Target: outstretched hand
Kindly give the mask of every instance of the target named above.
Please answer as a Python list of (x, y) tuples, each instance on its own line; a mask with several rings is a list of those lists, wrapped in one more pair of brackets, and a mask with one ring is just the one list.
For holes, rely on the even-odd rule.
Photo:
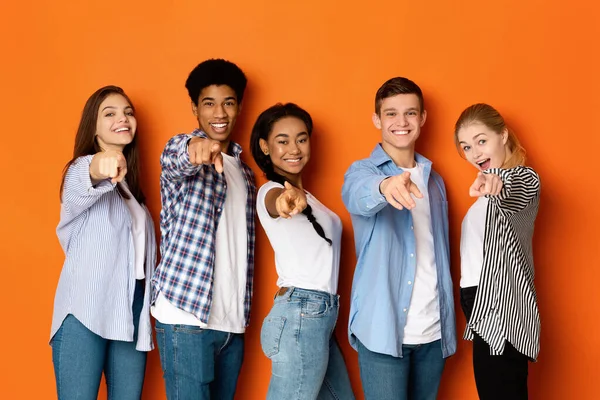
[(127, 173), (127, 164), (124, 154), (119, 151), (110, 150), (99, 152), (94, 155), (90, 164), (90, 177), (95, 181), (100, 181), (110, 178), (113, 184), (123, 181)]
[(472, 197), (479, 197), (487, 195), (498, 195), (501, 191), (503, 187), (503, 183), (501, 179), (498, 175), (494, 174), (486, 174), (479, 172), (474, 182), (471, 186), (469, 190), (469, 195)]
[(302, 212), (307, 206), (307, 201), (305, 192), (286, 181), (284, 184), (284, 190), (279, 195), (276, 200), (276, 209), (280, 217), (285, 218), (291, 218), (292, 216)]
[(390, 177), (383, 180), (380, 185), (380, 190), (389, 204), (398, 209), (401, 210), (405, 208), (410, 210), (417, 206), (412, 196), (419, 198), (423, 198), (423, 195), (420, 191), (417, 186), (410, 178), (410, 172), (406, 171), (401, 174)]
[(218, 141), (197, 137), (193, 137), (188, 144), (188, 153), (190, 162), (194, 165), (207, 165), (214, 164), (216, 170), (219, 174), (223, 172), (223, 157), (221, 153), (221, 143)]

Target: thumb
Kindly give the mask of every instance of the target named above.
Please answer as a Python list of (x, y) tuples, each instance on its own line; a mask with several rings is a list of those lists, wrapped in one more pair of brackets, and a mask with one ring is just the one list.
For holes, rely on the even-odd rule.
[(284, 184), (285, 189), (288, 190), (290, 190), (294, 187), (287, 181), (285, 181)]

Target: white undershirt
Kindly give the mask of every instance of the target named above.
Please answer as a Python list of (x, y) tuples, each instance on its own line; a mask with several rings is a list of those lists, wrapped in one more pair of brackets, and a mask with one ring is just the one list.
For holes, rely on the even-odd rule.
[(243, 333), (245, 329), (244, 301), (246, 291), (247, 269), (247, 231), (246, 212), (247, 192), (246, 185), (239, 162), (236, 158), (223, 153), (224, 171), (227, 187), (227, 192), (221, 215), (216, 232), (214, 273), (213, 278), (212, 302), (208, 324), (204, 324), (193, 315), (174, 306), (160, 292), (151, 311), (155, 319), (165, 324), (180, 324), (191, 325), (214, 330), (235, 333)]
[(483, 196), (478, 198), (470, 208), (462, 222), (460, 256), (461, 254), (461, 273), (460, 288), (478, 286), (483, 264), (483, 246), (488, 203), (489, 199)]
[(403, 169), (411, 173), (411, 178), (423, 195), (422, 199), (414, 198), (417, 206), (411, 210), (416, 244), (416, 257), (417, 263), (413, 289), (405, 327), (403, 344), (420, 344), (429, 343), (441, 338), (441, 330), (439, 304), (438, 298), (437, 275), (429, 198), (429, 194), (424, 179), (424, 164), (417, 163), (416, 167)]
[(137, 280), (144, 279), (145, 277), (144, 265), (145, 261), (145, 248), (146, 232), (145, 228), (146, 224), (146, 213), (144, 209), (133, 196), (125, 182), (122, 182), (122, 186), (129, 195), (130, 199), (124, 199), (127, 206), (130, 212), (132, 224), (131, 228), (133, 240), (135, 257), (134, 266), (135, 275)]
[(260, 221), (268, 237), (275, 254), (275, 264), (278, 275), (277, 286), (282, 287), (294, 287), (336, 294), (338, 284), (342, 226), (340, 218), (316, 199), (312, 194), (306, 192), (307, 202), (311, 207), (316, 220), (324, 230), (326, 237), (332, 240), (332, 245), (328, 244), (316, 231), (305, 215), (301, 213), (293, 216), (289, 219), (271, 217), (266, 209), (265, 200), (266, 195), (271, 189), (284, 187), (278, 183), (269, 181), (259, 189), (257, 197), (257, 213)]

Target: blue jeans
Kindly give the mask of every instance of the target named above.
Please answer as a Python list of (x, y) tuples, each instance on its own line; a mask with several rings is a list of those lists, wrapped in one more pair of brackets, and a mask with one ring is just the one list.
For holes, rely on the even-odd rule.
[(244, 351), (244, 334), (237, 334), (201, 328), (196, 326), (163, 324), (156, 320), (155, 328), (160, 355), (160, 359), (166, 386), (167, 398), (171, 400), (207, 400), (211, 399), (228, 400), (234, 399), (238, 377), (242, 366)]
[(261, 343), (264, 354), (272, 361), (272, 373), (267, 396), (267, 400), (330, 400), (352, 400), (354, 397), (343, 357), (333, 334), (338, 314), (339, 297), (327, 293), (297, 288), (282, 288), (275, 299), (273, 307), (263, 323), (261, 334)]
[(415, 345), (402, 345), (402, 351), (403, 357), (395, 357), (370, 351), (357, 339), (360, 373), (365, 399), (366, 400), (436, 400), (437, 394), (445, 362), (442, 353), (440, 340), (425, 344)]
[(61, 326), (51, 340), (52, 354), (56, 380), (58, 400), (96, 400), (103, 371), (106, 379), (108, 399), (121, 400), (140, 400), (144, 381), (147, 353), (135, 350), (139, 319), (143, 304), (144, 292), (144, 284), (142, 280), (136, 283), (133, 306), (134, 332), (133, 342), (107, 340), (92, 332), (71, 314), (66, 317)]

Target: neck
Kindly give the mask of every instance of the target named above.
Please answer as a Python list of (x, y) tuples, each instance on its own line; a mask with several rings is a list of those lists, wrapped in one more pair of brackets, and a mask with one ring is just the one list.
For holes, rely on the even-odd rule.
[(279, 173), (280, 175), (285, 177), (292, 185), (300, 189), (303, 189), (302, 182), (302, 178), (300, 174), (296, 175), (284, 174)]
[(415, 154), (414, 147), (400, 149), (390, 146), (385, 142), (383, 142), (382, 145), (383, 150), (387, 153), (397, 166), (401, 168), (412, 168), (416, 166), (415, 158)]
[(502, 168), (506, 168), (508, 163), (512, 156), (512, 152), (507, 146), (506, 151), (505, 158), (503, 163), (501, 167)]
[(125, 146), (116, 145), (112, 145), (100, 144), (101, 151), (103, 152), (110, 151), (114, 151), (123, 153)]
[[(294, 186), (300, 189), (303, 189), (302, 182), (302, 178), (301, 174), (288, 174), (280, 170), (274, 170), (274, 173), (284, 178), (288, 181)], [(282, 183), (283, 185), (283, 182), (279, 182)]]
[(229, 140), (225, 140), (227, 141), (221, 141), (220, 143), (221, 147), (221, 151), (226, 154), (230, 154), (228, 152), (230, 145), (231, 141)]

